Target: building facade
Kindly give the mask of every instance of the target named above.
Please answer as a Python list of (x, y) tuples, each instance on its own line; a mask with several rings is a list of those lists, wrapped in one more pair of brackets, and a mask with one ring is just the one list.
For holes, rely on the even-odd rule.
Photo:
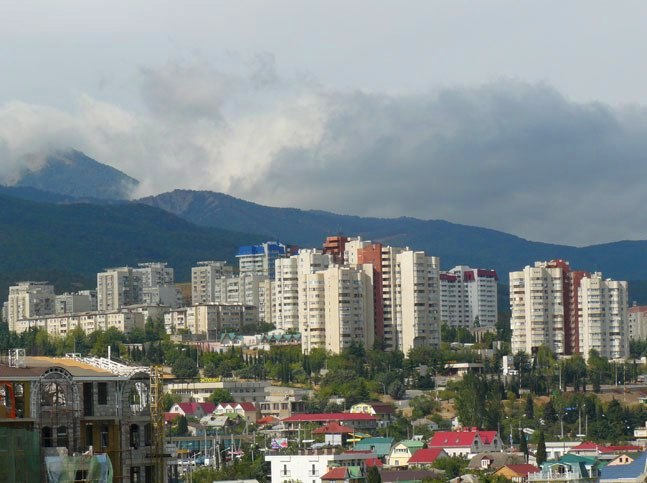
[(497, 319), (497, 285), (498, 277), (496, 271), (485, 269), (476, 269), (466, 266), (458, 266), (446, 272), (441, 272), (440, 277), (441, 320), (452, 327), (462, 327), (468, 329), (479, 327), (495, 327)]
[(97, 274), (97, 311), (110, 311), (117, 310), (126, 305), (133, 305), (142, 303), (142, 278), (132, 267), (120, 267), (107, 270)]
[(49, 315), (55, 313), (55, 301), (54, 286), (44, 282), (28, 282), (21, 282), (16, 285), (9, 288), (9, 293), (8, 300), (6, 304), (5, 316), (10, 330), (16, 330), (16, 321), (27, 318)]
[(200, 261), (197, 266), (192, 268), (191, 273), (191, 278), (192, 304), (215, 303), (215, 286), (217, 281), (222, 278), (233, 276), (233, 267), (229, 266), (226, 261)]

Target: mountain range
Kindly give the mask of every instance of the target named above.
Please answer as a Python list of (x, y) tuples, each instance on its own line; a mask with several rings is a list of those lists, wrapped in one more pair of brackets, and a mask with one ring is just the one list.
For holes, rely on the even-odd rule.
[[(438, 220), (424, 220), (406, 217), (396, 218), (374, 218), (334, 214), (326, 211), (268, 207), (216, 192), (180, 190), (131, 201), (124, 201), (124, 186), (135, 187), (137, 181), (76, 151), (71, 151), (63, 158), (76, 159), (75, 163), (53, 162), (48, 167), (57, 183), (35, 182), (33, 176), (24, 179), (16, 186), (0, 188), (0, 223), (7, 228), (0, 236), (0, 249), (5, 256), (0, 259), (2, 278), (43, 266), (60, 271), (59, 276), (74, 273), (90, 276), (98, 269), (149, 260), (165, 260), (176, 268), (179, 280), (187, 276), (192, 263), (205, 258), (233, 259), (238, 244), (271, 239), (306, 247), (320, 247), (326, 236), (341, 233), (396, 246), (408, 246), (440, 257), (442, 269), (448, 269), (458, 264), (497, 269), (503, 284), (507, 282), (507, 272), (520, 269), (536, 260), (567, 259), (574, 268), (602, 272), (605, 276), (627, 280), (647, 280), (647, 241), (625, 241), (581, 247), (535, 242), (499, 231)], [(88, 179), (88, 188), (78, 189)], [(646, 285), (639, 284), (642, 293)]]

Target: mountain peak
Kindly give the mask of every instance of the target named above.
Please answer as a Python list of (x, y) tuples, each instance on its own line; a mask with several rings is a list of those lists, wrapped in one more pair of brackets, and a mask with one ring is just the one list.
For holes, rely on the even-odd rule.
[(91, 198), (116, 200), (121, 199), (129, 199), (139, 182), (133, 178), (115, 168), (99, 162), (76, 150), (71, 149), (51, 153), (41, 162), (36, 163), (32, 161), (27, 163), (28, 167), (22, 172), (19, 178), (12, 186), (19, 187), (27, 187), (79, 198)]

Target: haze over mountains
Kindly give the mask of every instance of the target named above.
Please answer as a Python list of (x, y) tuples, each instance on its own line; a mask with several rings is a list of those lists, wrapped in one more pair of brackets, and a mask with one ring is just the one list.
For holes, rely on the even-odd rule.
[[(574, 267), (603, 272), (605, 276), (628, 280), (647, 279), (647, 241), (622, 241), (582, 248), (529, 241), (500, 231), (457, 224), (441, 220), (423, 220), (405, 217), (388, 219), (340, 215), (324, 211), (262, 206), (216, 192), (180, 190), (140, 199), (123, 206), (105, 206), (106, 203), (124, 203), (137, 181), (76, 151), (56, 159), (38, 173), (31, 173), (14, 186), (0, 190), (8, 196), (55, 204), (76, 203), (80, 199), (87, 203), (68, 206), (22, 202), (6, 197), (2, 197), (2, 225), (11, 228), (0, 239), (0, 248), (15, 261), (10, 267), (4, 262), (0, 268), (14, 270), (48, 263), (47, 257), (39, 255), (37, 247), (41, 244), (57, 248), (63, 258), (67, 254), (75, 259), (67, 264), (56, 264), (51, 267), (90, 273), (97, 268), (156, 259), (167, 261), (185, 275), (190, 264), (200, 259), (217, 257), (232, 260), (237, 244), (268, 239), (275, 239), (305, 247), (319, 247), (327, 235), (341, 233), (398, 246), (407, 246), (440, 256), (443, 269), (459, 264), (498, 269), (505, 284), (507, 271), (519, 269), (538, 260), (561, 258), (569, 260)], [(16, 238), (22, 243), (11, 243)]]

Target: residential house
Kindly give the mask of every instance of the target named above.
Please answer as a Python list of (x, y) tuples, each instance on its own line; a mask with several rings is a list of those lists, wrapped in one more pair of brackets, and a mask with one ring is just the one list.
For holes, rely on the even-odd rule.
[(331, 467), (327, 473), (321, 477), (321, 480), (332, 483), (364, 483), (366, 480), (366, 472), (363, 466), (338, 466), (334, 467)]
[(440, 431), (436, 433), (428, 443), (428, 447), (433, 448), (442, 448), (451, 456), (461, 456), (469, 459), (482, 451), (499, 452), (503, 450), (503, 443), (496, 431), (482, 431), (472, 428), (455, 431)]
[(353, 433), (353, 429), (347, 426), (343, 426), (337, 422), (333, 421), (312, 431), (312, 435), (324, 435), (325, 438), (324, 443), (330, 446), (340, 446), (346, 443), (349, 434)]
[(415, 453), (424, 447), (424, 442), (416, 440), (404, 440), (395, 444), (392, 448), (387, 460), (387, 464), (392, 467), (407, 467), (410, 459)]
[(613, 482), (622, 483), (635, 483), (644, 482), (647, 478), (647, 452), (643, 452), (639, 455), (628, 464), (609, 464), (602, 468), (601, 473), (600, 482), (609, 483)]
[(437, 459), (450, 456), (441, 448), (424, 448), (415, 452), (415, 454), (410, 458), (408, 463), (409, 467), (413, 469), (416, 468), (423, 469), (431, 466)]
[(495, 471), (507, 465), (514, 464), (520, 464), (525, 463), (525, 455), (522, 453), (506, 453), (498, 451), (500, 452), (486, 452), (480, 453), (471, 458), (468, 464), (468, 469), (488, 471)]
[(574, 455), (566, 454), (558, 460), (548, 460), (541, 465), (540, 471), (528, 475), (528, 482), (558, 482), (581, 483), (596, 483), (600, 481), (600, 474), (598, 459)]
[(394, 440), (394, 438), (388, 437), (371, 437), (369, 438), (365, 438), (355, 444), (354, 450), (361, 451), (370, 451), (383, 461), (390, 453)]
[(338, 453), (333, 447), (315, 450), (300, 450), (296, 453), (289, 454), (277, 452), (266, 453), (265, 460), (271, 464), (271, 483), (285, 483), (289, 481), (300, 481), (306, 483), (321, 483), (324, 475), (333, 467), (358, 467), (365, 468), (367, 460), (374, 458), (374, 454), (367, 452), (358, 452)]
[(290, 429), (296, 430), (301, 425), (305, 423), (312, 423), (325, 424), (334, 421), (336, 421), (357, 430), (372, 431), (377, 427), (377, 417), (367, 414), (335, 413), (315, 413), (313, 414), (296, 414), (282, 420), (283, 423)]
[(217, 415), (229, 414), (228, 415), (234, 414), (242, 418), (248, 424), (255, 424), (260, 417), (260, 411), (252, 402), (233, 402), (231, 403), (221, 403), (216, 406), (213, 412)]
[(526, 483), (528, 480), (528, 475), (539, 471), (539, 468), (533, 465), (523, 463), (525, 464), (511, 464), (503, 466), (494, 473), (493, 476), (501, 476), (515, 483)]
[(195, 418), (200, 419), (214, 411), (217, 407), (212, 403), (206, 402), (202, 403), (190, 402), (184, 403), (176, 403), (170, 408), (169, 413), (172, 413), (182, 415), (188, 418)]

